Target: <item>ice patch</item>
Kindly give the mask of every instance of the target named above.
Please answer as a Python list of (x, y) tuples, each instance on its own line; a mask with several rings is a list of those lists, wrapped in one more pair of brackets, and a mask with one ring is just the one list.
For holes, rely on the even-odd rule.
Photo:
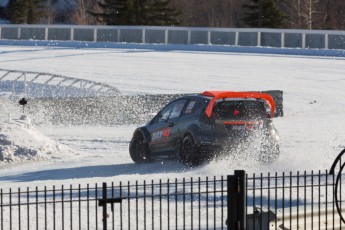
[(26, 115), (22, 115), (19, 119), (15, 119), (1, 123), (0, 124), (0, 163), (8, 163), (22, 161), (38, 160), (42, 160), (54, 158), (59, 158), (64, 155), (72, 153), (72, 150), (65, 146), (54, 141), (47, 137), (34, 127), (31, 123), (31, 119)]

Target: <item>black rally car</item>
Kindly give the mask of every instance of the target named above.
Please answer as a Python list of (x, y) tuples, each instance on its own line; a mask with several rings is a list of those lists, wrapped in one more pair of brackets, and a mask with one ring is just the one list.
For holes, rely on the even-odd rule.
[(200, 94), (186, 95), (174, 100), (168, 104), (149, 122), (145, 126), (137, 128), (134, 133), (129, 148), (130, 156), (135, 163), (143, 163), (166, 158), (176, 158), (185, 164), (190, 166), (197, 165), (209, 159), (220, 153), (229, 153), (234, 149), (255, 141), (260, 143), (260, 148), (257, 149), (257, 156), (260, 160), (268, 162), (276, 160), (279, 155), (279, 135), (272, 122), (272, 119), (275, 115), (276, 107), (275, 102), (271, 96), (265, 93), (251, 92), (207, 91)]

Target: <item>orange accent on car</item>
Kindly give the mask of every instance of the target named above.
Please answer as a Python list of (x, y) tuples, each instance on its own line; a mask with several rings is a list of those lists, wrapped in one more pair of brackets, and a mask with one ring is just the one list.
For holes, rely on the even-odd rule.
[(211, 118), (213, 108), (216, 101), (216, 100), (226, 98), (243, 98), (247, 99), (250, 98), (257, 99), (261, 99), (266, 101), (270, 109), (271, 113), (271, 117), (274, 117), (275, 110), (276, 108), (275, 103), (271, 95), (265, 93), (249, 92), (242, 92), (222, 91), (206, 91), (201, 94), (202, 95), (207, 96), (212, 98), (207, 107), (205, 111), (206, 115)]

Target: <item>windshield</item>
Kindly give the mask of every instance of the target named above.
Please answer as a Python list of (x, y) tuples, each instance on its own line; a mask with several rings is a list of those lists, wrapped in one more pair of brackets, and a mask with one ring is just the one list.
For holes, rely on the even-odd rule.
[(216, 119), (239, 120), (257, 120), (266, 119), (270, 116), (269, 115), (265, 107), (264, 102), (260, 101), (224, 101), (220, 102), (214, 107), (213, 112), (215, 116)]

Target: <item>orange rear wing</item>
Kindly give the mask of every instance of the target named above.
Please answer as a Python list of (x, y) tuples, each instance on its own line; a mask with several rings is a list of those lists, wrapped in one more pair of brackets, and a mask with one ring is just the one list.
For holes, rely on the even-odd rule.
[(212, 98), (207, 107), (205, 111), (206, 115), (211, 118), (213, 108), (215, 104), (216, 101), (220, 99), (231, 98), (240, 98), (247, 99), (251, 98), (256, 99), (261, 99), (267, 102), (268, 105), (270, 109), (272, 119), (275, 115), (275, 113), (276, 107), (275, 102), (271, 95), (265, 93), (251, 92), (241, 92), (221, 91), (206, 91), (201, 94), (202, 95), (207, 96)]

